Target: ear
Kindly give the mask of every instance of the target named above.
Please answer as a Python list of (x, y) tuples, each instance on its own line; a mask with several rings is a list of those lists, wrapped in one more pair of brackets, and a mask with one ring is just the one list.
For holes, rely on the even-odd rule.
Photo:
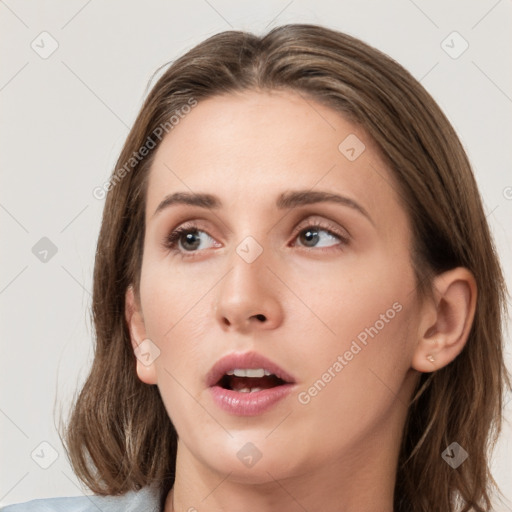
[(154, 350), (158, 350), (154, 344), (147, 338), (143, 315), (139, 300), (135, 295), (132, 284), (127, 289), (125, 297), (125, 317), (130, 333), (131, 343), (136, 359), (136, 369), (139, 379), (146, 384), (157, 384), (157, 379), (156, 368), (154, 362)]
[(412, 367), (421, 372), (431, 372), (446, 366), (456, 358), (465, 346), (472, 325), (476, 307), (477, 291), (476, 281), (473, 275), (467, 268), (458, 267), (435, 276), (433, 284), (434, 297), (425, 301), (422, 307), (422, 320), (420, 324), (419, 341), (413, 356)]

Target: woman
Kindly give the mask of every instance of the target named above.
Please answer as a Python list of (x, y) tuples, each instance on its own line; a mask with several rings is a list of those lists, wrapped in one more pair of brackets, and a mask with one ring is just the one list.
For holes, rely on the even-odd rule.
[[(260, 511), (490, 511), (493, 488), (487, 452), (500, 431), (504, 390), (511, 384), (504, 364), (501, 325), (506, 290), (470, 164), (453, 128), (429, 94), (397, 62), (353, 37), (315, 25), (289, 25), (276, 28), (263, 37), (233, 30), (213, 36), (173, 63), (152, 89), (128, 137), (110, 181), (94, 193), (107, 195), (95, 262), (93, 307), (97, 344), (92, 370), (77, 400), (64, 435), (75, 472), (97, 496), (44, 500), (52, 511), (63, 505), (67, 510)], [(4, 510), (30, 510), (38, 501)]]

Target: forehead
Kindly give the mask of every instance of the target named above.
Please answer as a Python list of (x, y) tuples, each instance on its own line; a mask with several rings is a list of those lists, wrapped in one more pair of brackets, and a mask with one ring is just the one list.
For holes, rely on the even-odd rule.
[(397, 202), (394, 190), (389, 185), (392, 181), (373, 143), (362, 128), (348, 121), (339, 113), (301, 94), (290, 91), (275, 91), (267, 92), (247, 91), (242, 93), (217, 96), (200, 101), (163, 140), (158, 149), (150, 172), (147, 195), (146, 218), (150, 217), (164, 195), (176, 191), (209, 192), (219, 196), (226, 204), (275, 204), (275, 198), (286, 189), (321, 189), (356, 196), (369, 207), (389, 208), (389, 201)]

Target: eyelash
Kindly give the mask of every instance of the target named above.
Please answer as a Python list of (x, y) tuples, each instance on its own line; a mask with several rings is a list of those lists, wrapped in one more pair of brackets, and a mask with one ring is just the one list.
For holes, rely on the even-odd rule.
[[(163, 243), (164, 248), (165, 248), (172, 252), (180, 255), (184, 258), (192, 258), (198, 255), (202, 251), (200, 250), (184, 252), (178, 246), (180, 239), (183, 235), (196, 232), (203, 232), (209, 234), (200, 228), (198, 224), (191, 222), (183, 225), (173, 231), (169, 234), (165, 236)], [(341, 241), (342, 245), (346, 245), (349, 243), (349, 239), (348, 235), (342, 233), (336, 229), (321, 222), (316, 221), (312, 221), (304, 227), (299, 229), (294, 236), (294, 240), (302, 233), (312, 229), (326, 231), (329, 235), (333, 236)], [(336, 248), (329, 247), (325, 248), (311, 248), (300, 246), (302, 249), (309, 250), (323, 251), (342, 250), (340, 247)]]

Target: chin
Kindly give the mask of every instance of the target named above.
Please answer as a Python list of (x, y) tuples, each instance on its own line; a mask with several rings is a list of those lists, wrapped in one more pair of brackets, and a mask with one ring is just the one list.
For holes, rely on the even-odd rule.
[(233, 433), (234, 437), (229, 439), (224, 443), (214, 443), (204, 448), (204, 452), (198, 455), (204, 463), (224, 477), (229, 474), (229, 481), (247, 484), (264, 484), (299, 474), (310, 465), (306, 453), (302, 456), (278, 439), (274, 442), (264, 437), (268, 435), (268, 430), (249, 433), (245, 432)]

